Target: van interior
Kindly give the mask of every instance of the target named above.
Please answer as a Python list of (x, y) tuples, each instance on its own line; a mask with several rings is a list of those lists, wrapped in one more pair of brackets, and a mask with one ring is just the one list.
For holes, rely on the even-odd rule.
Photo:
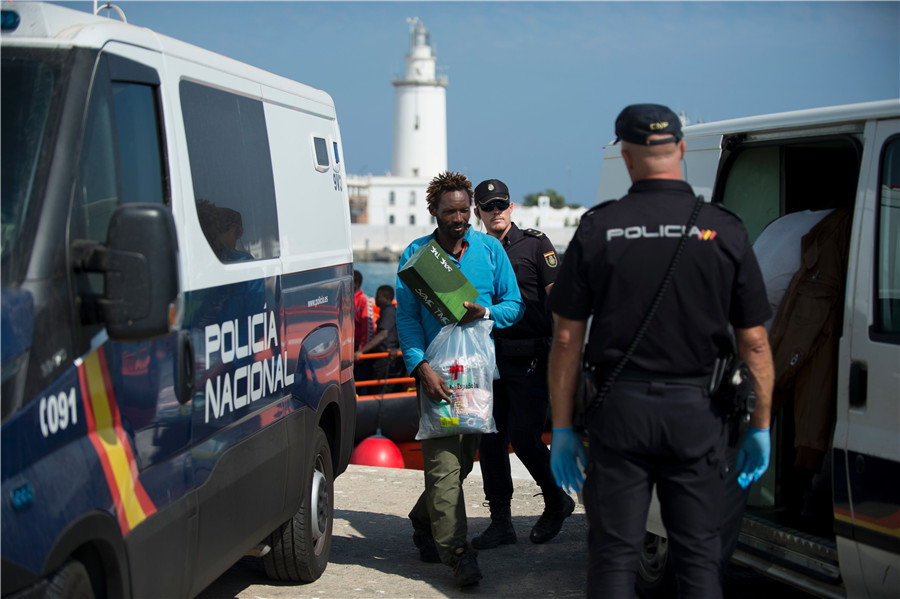
[(849, 137), (814, 141), (805, 140), (794, 143), (779, 142), (754, 144), (740, 144), (730, 150), (718, 179), (713, 201), (721, 201), (725, 206), (739, 214), (747, 227), (752, 243), (770, 222), (783, 215), (804, 210), (821, 210), (842, 207), (852, 208), (855, 198), (862, 151), (857, 141)]
[[(861, 148), (856, 140), (846, 135), (827, 138), (752, 143), (737, 139), (723, 146), (727, 148), (712, 199), (741, 215), (753, 243), (772, 221), (787, 214), (803, 211), (845, 208), (852, 214), (856, 193), (861, 160)], [(823, 451), (819, 463), (798, 457), (799, 450), (795, 445), (797, 426), (792, 395), (796, 388), (777, 389), (773, 405), (781, 408), (773, 412), (772, 456), (769, 470), (759, 484), (753, 487), (746, 512), (780, 529), (786, 528), (817, 536), (829, 544), (834, 540), (829, 451)], [(826, 340), (828, 347), (819, 349), (834, 354), (834, 367), (828, 370), (834, 378), (826, 385), (832, 392), (814, 407), (829, 426), (827, 438), (831, 439), (835, 421), (837, 377), (837, 348), (841, 332), (846, 269), (837, 280), (840, 289), (827, 326), (835, 333)], [(800, 247), (802, 234), (797, 234), (796, 247)], [(843, 260), (845, 269), (847, 257), (845, 253)]]

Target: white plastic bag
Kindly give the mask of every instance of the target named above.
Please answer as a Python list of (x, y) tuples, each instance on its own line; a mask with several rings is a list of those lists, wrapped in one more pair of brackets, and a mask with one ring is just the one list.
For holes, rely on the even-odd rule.
[(497, 432), (492, 413), (492, 388), (495, 365), (495, 349), (490, 334), (493, 324), (491, 320), (479, 320), (465, 325), (453, 324), (444, 326), (426, 350), (425, 357), (431, 367), (449, 386), (452, 394), (450, 402), (444, 401), (437, 402), (423, 395), (417, 440), (462, 434)]

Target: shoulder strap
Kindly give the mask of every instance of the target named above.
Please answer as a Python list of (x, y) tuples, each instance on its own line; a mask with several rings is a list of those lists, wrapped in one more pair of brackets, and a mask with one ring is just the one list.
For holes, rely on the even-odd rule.
[(588, 416), (610, 390), (616, 379), (630, 359), (646, 332), (652, 319), (656, 312), (671, 281), (691, 230), (696, 221), (704, 201), (703, 196), (698, 196), (692, 213), (677, 247), (670, 264), (650, 307), (626, 351), (616, 364), (600, 388), (596, 399), (588, 411)]

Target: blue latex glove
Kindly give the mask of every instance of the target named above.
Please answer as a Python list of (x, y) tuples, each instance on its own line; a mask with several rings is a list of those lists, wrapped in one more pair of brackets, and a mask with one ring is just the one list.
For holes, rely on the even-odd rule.
[[(556, 482), (564, 491), (571, 490), (576, 492), (581, 489), (584, 482), (583, 468), (587, 463), (587, 457), (585, 448), (579, 436), (573, 430), (571, 426), (562, 428), (553, 428), (551, 443), (551, 469), (554, 475)], [(582, 465), (579, 469), (579, 460)]]
[(760, 429), (750, 426), (744, 437), (736, 459), (736, 468), (739, 472), (738, 483), (745, 490), (750, 484), (759, 480), (768, 467), (770, 456), (770, 429)]

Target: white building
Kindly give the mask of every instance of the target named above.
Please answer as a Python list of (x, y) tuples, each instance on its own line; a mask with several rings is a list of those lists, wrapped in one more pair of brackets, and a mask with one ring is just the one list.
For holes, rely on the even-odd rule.
[[(350, 202), (354, 251), (397, 253), (401, 251), (412, 239), (432, 232), (436, 222), (427, 212), (426, 191), (431, 178), (447, 169), (447, 135), (446, 98), (447, 76), (438, 73), (435, 54), (430, 42), (429, 32), (417, 17), (406, 20), (410, 25), (410, 50), (406, 57), (406, 72), (403, 78), (394, 80), (395, 98), (391, 172), (382, 176), (364, 175), (348, 175), (347, 182)], [(526, 208), (517, 204), (513, 212), (513, 220), (520, 228), (541, 228), (560, 248), (568, 244), (584, 208), (555, 210), (550, 208), (548, 200), (542, 196), (539, 206)], [(480, 227), (480, 222), (473, 218), (473, 226)]]

